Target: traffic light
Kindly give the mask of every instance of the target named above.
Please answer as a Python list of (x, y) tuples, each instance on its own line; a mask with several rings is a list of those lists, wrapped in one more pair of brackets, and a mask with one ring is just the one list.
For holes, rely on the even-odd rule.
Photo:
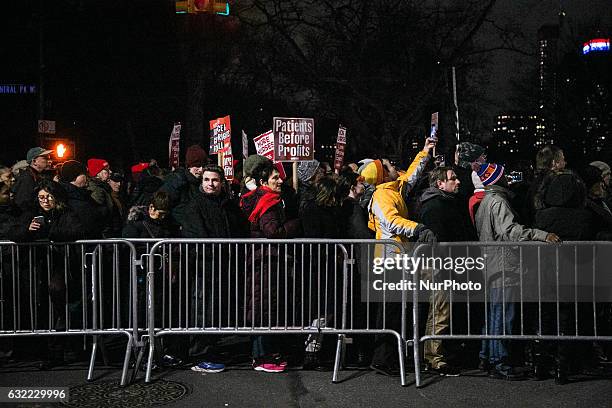
[(62, 143), (58, 143), (55, 150), (56, 152), (57, 157), (60, 159), (64, 159), (65, 155), (67, 156), (68, 150), (64, 144)]
[(226, 15), (229, 14), (229, 3), (225, 0), (175, 0), (176, 10), (176, 14), (191, 13), (189, 14), (204, 13), (213, 13)]

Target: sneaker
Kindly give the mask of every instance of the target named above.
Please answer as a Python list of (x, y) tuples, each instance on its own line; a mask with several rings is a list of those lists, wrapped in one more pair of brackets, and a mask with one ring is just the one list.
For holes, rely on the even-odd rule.
[(393, 366), (389, 366), (381, 364), (374, 364), (374, 363), (370, 365), (370, 369), (374, 371), (378, 374), (393, 377), (399, 376), (400, 374), (399, 368)]
[(441, 376), (454, 377), (456, 377), (460, 375), (460, 369), (454, 366), (447, 364), (442, 364), (436, 368), (432, 368), (432, 371), (437, 373)]
[(204, 361), (192, 367), (191, 366), (191, 370), (199, 372), (210, 373), (219, 373), (225, 370), (225, 364)]
[(512, 367), (497, 367), (490, 370), (489, 375), (490, 378), (499, 379), (509, 381), (519, 381), (525, 379), (524, 373), (517, 370)]
[(180, 358), (167, 354), (162, 356), (159, 365), (163, 367), (174, 368), (181, 366), (183, 362)]
[(271, 373), (279, 373), (285, 370), (287, 364), (283, 361), (275, 362), (257, 359), (253, 361), (253, 369), (256, 371), (261, 371)]

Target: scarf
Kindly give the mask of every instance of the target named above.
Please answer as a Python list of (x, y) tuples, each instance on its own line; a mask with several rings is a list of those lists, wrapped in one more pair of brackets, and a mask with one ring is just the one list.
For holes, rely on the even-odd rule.
[(243, 194), (243, 199), (249, 197), (257, 192), (263, 194), (258, 200), (254, 209), (251, 213), (248, 219), (250, 223), (256, 224), (264, 213), (272, 207), (280, 203), (281, 201), (280, 193), (272, 191), (269, 187), (265, 186), (260, 186), (258, 189), (251, 191), (244, 195)]

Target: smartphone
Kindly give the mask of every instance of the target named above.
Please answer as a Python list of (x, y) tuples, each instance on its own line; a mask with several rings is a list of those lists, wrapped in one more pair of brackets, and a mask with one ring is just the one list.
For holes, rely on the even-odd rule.
[(43, 225), (45, 223), (45, 219), (44, 216), (37, 216), (32, 220), (38, 224)]
[(507, 176), (509, 184), (514, 184), (519, 183), (523, 181), (523, 173), (518, 171), (512, 171)]

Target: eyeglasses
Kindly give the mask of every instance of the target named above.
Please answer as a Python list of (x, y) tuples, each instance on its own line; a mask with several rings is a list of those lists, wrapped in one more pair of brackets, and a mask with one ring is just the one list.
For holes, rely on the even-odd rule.
[(38, 200), (42, 202), (42, 201), (46, 201), (49, 202), (54, 200), (54, 197), (51, 195), (38, 195)]

